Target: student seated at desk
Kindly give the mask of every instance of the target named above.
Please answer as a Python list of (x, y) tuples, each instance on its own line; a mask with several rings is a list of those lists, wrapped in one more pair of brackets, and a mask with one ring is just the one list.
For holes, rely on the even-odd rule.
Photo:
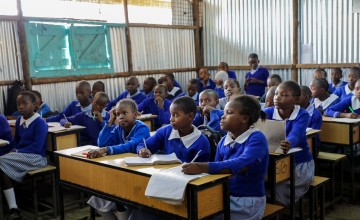
[(35, 94), (36, 98), (35, 108), (35, 112), (39, 114), (42, 117), (46, 117), (46, 116), (51, 110), (47, 103), (45, 103), (42, 101), (42, 97), (40, 93), (40, 92), (34, 90), (30, 91)]
[(144, 100), (144, 101), (140, 103), (138, 107), (140, 112), (144, 114), (150, 114), (157, 115), (158, 117), (154, 119), (154, 124), (155, 130), (166, 124), (170, 124), (170, 107), (171, 103), (167, 98), (166, 100), (167, 93), (167, 89), (165, 85), (161, 84), (160, 84), (155, 87), (154, 92), (154, 96)]
[(346, 85), (348, 83), (342, 80), (343, 74), (341, 68), (332, 68), (331, 71), (331, 83), (329, 85), (329, 93), (331, 93), (331, 94), (337, 89)]
[(274, 106), (274, 100), (275, 92), (277, 88), (277, 86), (274, 86), (270, 87), (270, 88), (266, 94), (265, 102), (264, 104), (266, 105), (264, 105), (266, 108)]
[(158, 84), (163, 84), (167, 87), (168, 95), (166, 98), (171, 101), (175, 99), (177, 97), (182, 93), (182, 91), (180, 87), (175, 86), (174, 81), (175, 83), (175, 78), (173, 73), (167, 73), (159, 80), (162, 82)]
[(321, 68), (317, 68), (313, 73), (313, 79), (319, 79), (321, 78), (326, 79), (327, 77), (327, 73), (325, 69)]
[(73, 125), (80, 125), (85, 127), (85, 129), (81, 131), (80, 142), (80, 146), (87, 145), (97, 145), (97, 141), (98, 139), (99, 133), (104, 126), (106, 121), (109, 119), (109, 113), (104, 110), (109, 100), (107, 94), (103, 92), (97, 92), (92, 101), (92, 109), (85, 112), (81, 112), (74, 115), (70, 117), (65, 118), (60, 121), (60, 124), (66, 128), (70, 128), (72, 124)]
[(315, 129), (320, 129), (322, 125), (322, 115), (321, 113), (314, 105), (310, 104), (311, 96), (312, 98), (312, 93), (309, 87), (307, 86), (300, 86), (301, 91), (301, 95), (299, 99), (299, 103), (300, 107), (304, 109), (308, 112), (309, 116), (309, 122), (307, 126), (307, 127)]
[(342, 100), (348, 97), (350, 97), (354, 95), (354, 87), (356, 82), (360, 77), (360, 68), (358, 67), (352, 67), (349, 72), (348, 79), (348, 84), (343, 87), (338, 88), (332, 93), (336, 95)]
[(223, 110), (227, 102), (234, 96), (234, 97), (239, 95), (241, 90), (239, 82), (237, 80), (230, 78), (224, 82), (224, 87), (225, 97), (219, 99), (219, 103), (217, 107), (215, 108)]
[(139, 91), (138, 90), (139, 86), (140, 86), (138, 78), (135, 76), (130, 76), (126, 83), (127, 90), (119, 95), (117, 98), (108, 103), (108, 104), (106, 108), (107, 111), (110, 111), (111, 108), (116, 105), (119, 100), (126, 98), (130, 98), (133, 100), (138, 104), (139, 104), (148, 97)]
[[(271, 87), (275, 86), (277, 87), (282, 81), (281, 77), (277, 74), (272, 74), (268, 77), (267, 82), (267, 87), (269, 91)], [(260, 98), (260, 103), (265, 103), (266, 93)]]
[(187, 86), (187, 91), (185, 95), (183, 96), (187, 96), (190, 97), (194, 100), (197, 105), (198, 105), (199, 101), (198, 82), (199, 83), (197, 79), (193, 79), (189, 80), (189, 82)]
[[(122, 99), (117, 104), (115, 108), (110, 111), (110, 119), (100, 132), (98, 140), (98, 144), (101, 148), (88, 153), (88, 158), (97, 158), (105, 155), (109, 155), (125, 153), (136, 153), (136, 146), (145, 139), (150, 136), (150, 131), (147, 125), (141, 121), (136, 119), (138, 115), (138, 111), (136, 103), (130, 99)], [(106, 220), (116, 220), (117, 218), (115, 214), (116, 210), (116, 203), (92, 196), (88, 202), (88, 204), (96, 209), (102, 216)], [(122, 207), (119, 215), (123, 216), (127, 214), (126, 209)], [(119, 121), (119, 125), (115, 126), (114, 122), (117, 117)]]
[(326, 109), (339, 102), (340, 100), (337, 95), (333, 94), (329, 94), (328, 90), (329, 86), (328, 82), (326, 79), (322, 78), (317, 78), (312, 81), (310, 85), (310, 89), (312, 93), (312, 96), (311, 105), (313, 105), (323, 114)]
[(354, 119), (359, 118), (360, 110), (360, 79), (356, 81), (355, 87), (354, 91), (355, 95), (351, 97), (349, 97), (334, 105), (330, 107), (325, 111), (325, 115), (330, 117), (339, 118), (352, 118)]
[(99, 92), (105, 92), (105, 85), (102, 81), (98, 81), (93, 84), (91, 93), (92, 97), (95, 97), (96, 93)]
[[(295, 154), (295, 200), (297, 200), (305, 194), (313, 180), (314, 176), (314, 161), (309, 149), (306, 134), (306, 130), (309, 120), (309, 115), (306, 110), (301, 108), (297, 104), (301, 95), (301, 91), (300, 87), (296, 82), (290, 81), (285, 81), (279, 85), (275, 93), (274, 101), (275, 107), (263, 109), (267, 115), (267, 119), (277, 120), (281, 121), (286, 119), (286, 139), (279, 143), (285, 155), (291, 148), (299, 147), (303, 149)], [(290, 180), (277, 185), (276, 191), (276, 197), (278, 201), (285, 205), (290, 205)]]
[(13, 138), (11, 133), (11, 129), (9, 124), (5, 116), (4, 116), (0, 114), (0, 139), (4, 140), (9, 142), (10, 143), (4, 146), (0, 146), (0, 156), (5, 154), (9, 152), (12, 150)]
[(141, 94), (142, 93), (147, 96), (147, 98), (155, 97), (154, 96), (154, 89), (157, 84), (156, 79), (153, 77), (148, 77), (144, 80), (143, 85), (143, 89), (141, 90)]
[(72, 101), (65, 109), (65, 110), (57, 115), (50, 117), (46, 118), (47, 123), (48, 122), (60, 122), (60, 120), (65, 117), (63, 116), (69, 117), (78, 113), (87, 111), (91, 109), (92, 108), (91, 103), (91, 88), (90, 84), (86, 81), (81, 81), (76, 84), (76, 96), (77, 100)]
[(212, 89), (214, 90), (216, 86), (215, 82), (210, 78), (210, 74), (209, 74), (207, 69), (205, 68), (201, 68), (199, 71), (199, 75), (198, 82), (199, 80), (198, 87), (198, 92), (202, 92), (204, 90), (208, 89)]
[(216, 109), (216, 105), (217, 106), (219, 102), (218, 95), (214, 90), (208, 89), (203, 91), (200, 94), (200, 101), (199, 103), (200, 111), (196, 113), (193, 123), (196, 127), (197, 127), (201, 125), (206, 125), (213, 129), (213, 130), (218, 131), (224, 135), (226, 133), (220, 129), (220, 119), (224, 112), (223, 110)]
[(257, 122), (260, 116), (264, 120), (266, 116), (261, 110), (260, 104), (254, 97), (245, 95), (236, 97), (227, 103), (225, 107), (224, 114), (221, 119), (221, 129), (228, 131), (227, 135), (221, 139), (218, 145), (215, 158), (215, 162), (205, 163), (191, 163), (183, 165), (183, 172), (186, 174), (193, 174), (208, 173), (212, 174), (225, 173), (229, 173), (234, 175), (230, 178), (230, 205), (231, 219), (252, 219), (257, 220), (262, 219), (266, 204), (265, 182), (265, 178), (268, 168), (269, 152), (267, 141), (263, 133), (252, 125)]
[(3, 191), (7, 202), (9, 206), (10, 219), (22, 219), (21, 211), (18, 208), (16, 201), (13, 185), (13, 181), (17, 182), (21, 182), (28, 171), (34, 170), (47, 166), (47, 160), (45, 151), (46, 149), (46, 140), (48, 131), (48, 127), (45, 121), (40, 116), (40, 115), (34, 112), (36, 97), (34, 94), (28, 91), (24, 91), (19, 94), (17, 98), (17, 103), (18, 111), (22, 116), (17, 119), (15, 125), (15, 135), (13, 145), (13, 150), (4, 155), (0, 156), (1, 182), (1, 188)]

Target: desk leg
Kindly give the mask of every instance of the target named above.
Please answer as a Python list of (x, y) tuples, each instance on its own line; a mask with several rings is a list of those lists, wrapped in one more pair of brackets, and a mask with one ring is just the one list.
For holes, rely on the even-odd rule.
[(350, 154), (350, 172), (351, 186), (350, 184), (351, 195), (352, 201), (354, 201), (356, 196), (355, 195), (355, 187), (354, 180), (355, 182), (354, 171), (354, 165), (355, 167), (354, 158), (354, 152), (355, 154), (354, 149), (352, 144)]
[(198, 220), (198, 201), (197, 190), (195, 188), (191, 187), (189, 187), (189, 191), (188, 208), (188, 219), (194, 220)]
[(269, 202), (273, 204), (275, 203), (276, 199), (276, 165), (276, 161), (274, 159), (270, 158), (268, 172), (268, 180), (270, 191), (270, 195)]
[(56, 173), (56, 192), (58, 200), (58, 211), (60, 216), (60, 220), (65, 220), (64, 213), (64, 209), (63, 192), (63, 188), (60, 182), (59, 159), (57, 155), (55, 158), (55, 163), (57, 168)]
[(229, 184), (229, 180), (226, 180), (223, 184), (223, 190), (224, 194), (223, 192), (224, 197), (223, 198), (224, 214), (224, 220), (230, 220), (230, 195)]
[(295, 158), (294, 160), (295, 156), (293, 155), (291, 155), (290, 158), (290, 218), (293, 220), (295, 219)]
[[(4, 219), (3, 206), (3, 199), (1, 198), (3, 198), (1, 193), (0, 196), (0, 219)], [(0, 187), (0, 192), (2, 192), (1, 188), (1, 184)]]

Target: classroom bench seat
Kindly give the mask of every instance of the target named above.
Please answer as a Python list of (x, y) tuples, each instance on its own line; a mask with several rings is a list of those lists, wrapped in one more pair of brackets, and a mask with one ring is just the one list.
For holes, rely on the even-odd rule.
[(265, 220), (273, 219), (277, 219), (278, 215), (284, 208), (283, 206), (279, 205), (278, 205), (267, 203), (265, 209), (264, 214), (262, 219)]

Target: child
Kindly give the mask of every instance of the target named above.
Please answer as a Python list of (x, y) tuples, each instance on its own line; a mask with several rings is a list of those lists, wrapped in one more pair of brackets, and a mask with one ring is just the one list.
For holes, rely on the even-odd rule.
[(265, 113), (261, 111), (259, 103), (254, 97), (243, 95), (235, 98), (227, 103), (225, 109), (224, 114), (221, 119), (221, 129), (228, 131), (227, 135), (221, 139), (218, 145), (215, 158), (215, 162), (203, 163), (194, 163), (184, 164), (182, 168), (185, 174), (193, 174), (208, 173), (212, 174), (223, 173), (229, 173), (233, 175), (230, 179), (230, 211), (231, 219), (262, 219), (266, 204), (265, 181), (265, 177), (267, 173), (269, 156), (268, 146), (266, 138), (263, 133), (254, 127), (253, 124), (258, 121), (259, 117), (265, 120)]
[(342, 81), (341, 79), (343, 76), (341, 68), (332, 68), (331, 71), (331, 82), (329, 86), (329, 93), (333, 93), (336, 89), (344, 86), (347, 85), (347, 82)]
[(274, 100), (275, 92), (277, 88), (277, 86), (272, 86), (266, 94), (265, 102), (265, 106), (266, 108), (274, 106)]
[(97, 92), (92, 101), (92, 109), (87, 111), (78, 113), (70, 117), (65, 118), (60, 121), (61, 125), (67, 128), (71, 127), (71, 124), (84, 126), (85, 128), (81, 133), (81, 146), (86, 145), (97, 145), (97, 141), (99, 133), (104, 126), (105, 122), (109, 119), (109, 113), (104, 110), (107, 104), (109, 99), (106, 93), (102, 92)]
[(324, 78), (317, 78), (312, 81), (310, 85), (311, 93), (312, 91), (312, 96), (313, 100), (311, 102), (315, 107), (316, 108), (323, 114), (326, 109), (331, 106), (339, 102), (340, 100), (337, 96), (333, 94), (329, 95), (328, 90), (329, 86), (328, 81)]
[(91, 91), (92, 97), (95, 97), (96, 93), (99, 92), (105, 92), (105, 85), (102, 81), (98, 81), (94, 83), (92, 87), (92, 93)]
[[(196, 79), (193, 79), (189, 80), (189, 82), (187, 86), (187, 93), (183, 95), (186, 96), (191, 97), (195, 102), (197, 106), (199, 102), (199, 98), (198, 85), (199, 81)], [(180, 95), (179, 96), (180, 98)]]
[(216, 109), (216, 105), (217, 106), (219, 102), (218, 95), (214, 90), (208, 89), (203, 91), (200, 94), (200, 103), (199, 101), (200, 112), (197, 112), (194, 119), (193, 124), (198, 127), (198, 126), (203, 125), (207, 125), (211, 128), (216, 131), (218, 131), (223, 134), (225, 134), (225, 132), (221, 130), (220, 125), (220, 119), (224, 112), (221, 110)]
[(206, 68), (201, 68), (199, 72), (199, 77), (198, 92), (201, 92), (206, 89), (212, 89), (214, 90), (216, 86), (213, 80), (211, 78), (210, 80), (210, 75), (207, 70)]
[(81, 81), (76, 84), (76, 96), (77, 100), (73, 101), (66, 107), (64, 111), (57, 115), (50, 117), (46, 118), (47, 123), (48, 122), (60, 122), (60, 120), (65, 117), (63, 116), (69, 117), (76, 114), (80, 112), (84, 112), (90, 110), (92, 106), (91, 105), (91, 97), (90, 99), (91, 92), (91, 88), (90, 84), (86, 81)]
[(36, 97), (32, 92), (24, 91), (19, 94), (17, 98), (17, 102), (18, 112), (22, 115), (16, 120), (15, 127), (15, 135), (13, 147), (15, 148), (10, 153), (0, 156), (1, 182), (1, 186), (8, 204), (9, 208), (10, 219), (22, 219), (21, 213), (17, 206), (13, 185), (13, 181), (17, 182), (21, 182), (28, 171), (35, 170), (46, 166), (47, 162), (45, 150), (46, 150), (46, 140), (48, 131), (48, 127), (45, 121), (40, 116), (40, 115), (34, 112)]
[(30, 91), (35, 94), (36, 98), (35, 108), (35, 112), (39, 114), (42, 117), (46, 117), (46, 116), (51, 110), (49, 106), (45, 103), (42, 101), (42, 97), (40, 93), (40, 92), (34, 90)]
[(348, 84), (343, 87), (341, 87), (337, 89), (332, 93), (336, 95), (340, 98), (340, 100), (346, 99), (344, 98), (350, 97), (354, 95), (354, 92), (353, 92), (356, 81), (360, 78), (360, 68), (358, 67), (352, 67), (349, 72), (348, 79)]
[(122, 93), (115, 99), (113, 101), (109, 102), (106, 108), (107, 111), (110, 111), (111, 108), (116, 105), (116, 103), (122, 99), (126, 98), (130, 98), (136, 102), (138, 104), (139, 104), (148, 97), (142, 93), (138, 91), (139, 86), (140, 86), (138, 78), (135, 76), (130, 76), (126, 83), (127, 89), (127, 90)]
[(9, 142), (10, 143), (4, 146), (0, 146), (0, 156), (5, 154), (9, 152), (12, 148), (13, 142), (12, 134), (11, 133), (11, 129), (7, 120), (6, 117), (0, 114), (0, 139), (5, 140)]
[[(282, 81), (281, 77), (277, 74), (272, 74), (268, 77), (267, 82), (267, 88), (269, 89), (274, 86), (276, 86), (277, 87)], [(261, 97), (260, 102), (263, 103), (265, 102), (266, 94), (266, 93)]]
[(162, 79), (162, 84), (165, 84), (167, 88), (168, 94), (168, 96), (166, 98), (171, 101), (180, 95), (182, 92), (181, 88), (174, 86), (174, 81), (175, 79), (173, 73), (166, 73)]
[(269, 78), (269, 73), (267, 69), (258, 66), (259, 62), (260, 62), (258, 59), (258, 55), (254, 53), (251, 53), (248, 58), (248, 62), (252, 70), (250, 72), (246, 73), (245, 88), (246, 94), (254, 95), (255, 96), (262, 97), (265, 92), (265, 89), (268, 76)]
[(170, 101), (166, 99), (167, 95), (167, 89), (165, 85), (161, 84), (160, 84), (155, 87), (154, 92), (154, 97), (153, 97), (146, 99), (141, 103), (140, 103), (138, 107), (140, 112), (143, 112), (143, 114), (148, 114), (150, 113), (154, 115), (157, 115), (158, 117), (154, 119), (154, 126), (156, 130), (165, 124), (169, 124), (170, 122), (170, 107), (171, 103)]
[(338, 118), (352, 118), (354, 119), (359, 117), (360, 111), (360, 79), (358, 79), (355, 85), (354, 91), (355, 95), (351, 97), (348, 97), (336, 104), (330, 107), (325, 111), (325, 115), (331, 117)]
[(227, 73), (224, 71), (218, 71), (215, 75), (215, 81), (216, 86), (214, 90), (218, 93), (218, 97), (220, 98), (224, 98), (225, 97), (224, 88), (223, 86), (225, 81), (229, 78)]
[(320, 129), (322, 124), (322, 114), (314, 105), (310, 104), (310, 101), (312, 96), (312, 92), (309, 87), (305, 86), (300, 86), (301, 91), (301, 95), (299, 99), (299, 104), (301, 108), (305, 109), (308, 113), (310, 117), (309, 118), (309, 122), (307, 127), (309, 127), (315, 129)]
[[(148, 126), (141, 121), (136, 119), (138, 115), (138, 111), (136, 103), (131, 99), (122, 99), (117, 104), (110, 112), (110, 118), (99, 134), (98, 144), (101, 148), (88, 153), (88, 158), (97, 158), (105, 155), (109, 155), (125, 153), (136, 153), (136, 146), (145, 139), (150, 136), (150, 132)], [(87, 202), (101, 214), (104, 219), (117, 219), (114, 212), (116, 209), (116, 204), (112, 202), (94, 196)], [(119, 126), (115, 126), (114, 123), (117, 117), (119, 121)], [(125, 215), (125, 210), (122, 211), (121, 215)]]
[(231, 70), (229, 70), (228, 64), (225, 62), (220, 62), (218, 66), (218, 71), (223, 71), (227, 72), (228, 76), (228, 78), (231, 78), (236, 80), (237, 79), (236, 76), (235, 72)]
[(141, 90), (141, 94), (142, 93), (148, 97), (146, 98), (154, 97), (154, 89), (157, 84), (156, 79), (153, 77), (147, 77), (144, 81), (143, 86), (143, 90)]
[(236, 96), (240, 94), (240, 85), (238, 81), (231, 78), (227, 79), (224, 84), (225, 97), (220, 99), (219, 102), (218, 106), (215, 108), (223, 110), (226, 104), (230, 99), (231, 97)]
[[(297, 200), (306, 193), (313, 180), (314, 174), (314, 161), (309, 149), (306, 134), (306, 130), (309, 120), (309, 115), (305, 109), (300, 108), (297, 104), (301, 95), (301, 91), (299, 86), (296, 82), (290, 81), (286, 81), (279, 85), (276, 90), (274, 100), (275, 107), (267, 108), (264, 110), (267, 115), (267, 119), (278, 120), (282, 121), (286, 119), (286, 139), (280, 142), (280, 146), (285, 154), (292, 148), (299, 147), (303, 149), (295, 154), (295, 199)], [(276, 192), (276, 197), (278, 201), (288, 206), (290, 203), (290, 181), (286, 181), (278, 185)]]
[(313, 73), (313, 79), (323, 78), (326, 79), (327, 77), (327, 73), (324, 69), (320, 68), (316, 69)]

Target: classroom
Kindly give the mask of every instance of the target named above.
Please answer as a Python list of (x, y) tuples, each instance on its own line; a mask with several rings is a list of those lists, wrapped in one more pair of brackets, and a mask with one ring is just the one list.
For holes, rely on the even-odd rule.
[(0, 219), (94, 219), (98, 220), (149, 219), (360, 219), (360, 0), (0, 0), (0, 192)]

